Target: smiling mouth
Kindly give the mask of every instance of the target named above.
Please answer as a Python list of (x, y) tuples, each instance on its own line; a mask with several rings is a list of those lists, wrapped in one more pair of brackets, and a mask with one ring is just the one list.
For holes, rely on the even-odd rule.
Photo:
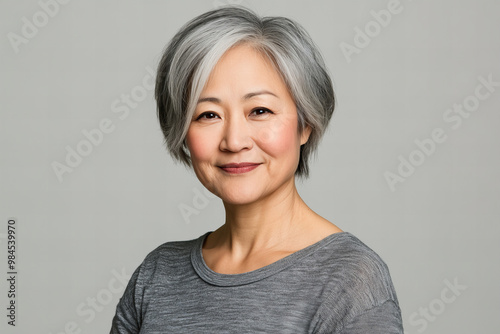
[(227, 164), (219, 166), (222, 170), (228, 173), (233, 174), (238, 174), (250, 172), (250, 171), (255, 169), (256, 168), (261, 164), (259, 163), (229, 163), (231, 164)]

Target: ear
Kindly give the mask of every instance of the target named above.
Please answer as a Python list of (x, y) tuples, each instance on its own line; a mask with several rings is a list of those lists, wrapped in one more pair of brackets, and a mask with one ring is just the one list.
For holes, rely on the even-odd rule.
[(301, 136), (300, 143), (301, 146), (307, 142), (309, 138), (312, 131), (312, 129), (308, 124), (303, 130)]

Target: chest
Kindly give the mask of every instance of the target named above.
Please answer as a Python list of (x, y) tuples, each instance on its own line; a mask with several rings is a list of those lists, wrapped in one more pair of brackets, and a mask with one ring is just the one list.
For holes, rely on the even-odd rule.
[(277, 283), (266, 286), (255, 286), (251, 285), (234, 287), (201, 286), (196, 288), (185, 289), (181, 286), (165, 288), (156, 287), (155, 291), (150, 291), (144, 304), (141, 334), (164, 333), (283, 333), (309, 333), (312, 321), (320, 304), (319, 298), (306, 291), (302, 291), (296, 287), (284, 286)]

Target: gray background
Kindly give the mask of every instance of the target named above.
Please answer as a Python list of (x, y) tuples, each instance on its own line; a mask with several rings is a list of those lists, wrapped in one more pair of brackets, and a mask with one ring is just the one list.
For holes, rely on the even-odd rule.
[[(402, 308), (406, 333), (498, 333), (500, 298), (499, 157), (500, 87), (496, 87), (460, 124), (443, 119), (454, 104), (473, 103), (480, 76), (500, 82), (499, 1), (458, 1), (400, 0), (399, 11), (386, 26), (377, 25), (372, 12), (386, 9), (390, 1), (158, 1), (71, 1), (48, 10), (52, 15), (43, 14), (43, 1), (3, 1), (0, 5), (1, 28), (0, 217), (1, 278), (0, 285), (1, 333), (108, 333), (115, 306), (124, 288), (115, 273), (130, 275), (150, 250), (167, 241), (194, 238), (223, 224), (224, 214), (220, 199), (207, 197), (193, 173), (172, 162), (164, 149), (149, 81), (148, 68), (155, 69), (163, 48), (180, 26), (194, 16), (225, 3), (241, 3), (264, 15), (280, 15), (296, 19), (305, 26), (322, 51), (333, 78), (339, 106), (311, 168), (311, 179), (298, 184), (299, 192), (314, 211), (357, 236), (381, 255), (389, 266)], [(18, 219), (18, 315), (16, 328), (6, 325), (6, 226), (9, 216)], [(400, 156), (407, 160), (412, 155), (421, 164), (406, 178), (391, 189), (383, 173), (397, 173)], [(54, 162), (65, 163), (68, 148), (76, 150), (78, 145), (88, 153), (78, 165), (59, 179), (53, 169)], [(434, 128), (441, 128), (447, 140), (436, 144), (435, 151), (422, 159), (415, 141), (430, 138)], [(370, 43), (347, 58), (340, 45), (355, 45), (356, 28), (371, 29)], [(113, 130), (89, 149), (82, 131), (95, 129), (107, 118)], [(26, 20), (40, 26), (19, 45), (11, 42), (13, 34), (22, 37)], [(122, 94), (136, 96), (127, 108)], [(182, 216), (181, 210), (192, 210), (189, 217)], [(448, 285), (461, 285), (454, 293)]]

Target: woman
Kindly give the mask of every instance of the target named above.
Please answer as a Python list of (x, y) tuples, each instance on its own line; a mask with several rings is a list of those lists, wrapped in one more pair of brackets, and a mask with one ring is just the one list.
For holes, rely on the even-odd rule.
[(307, 33), (296, 22), (280, 17), (260, 18), (248, 9), (228, 7), (206, 13), (186, 24), (174, 37), (166, 49), (158, 69), (156, 92), (159, 119), (169, 151), (174, 158), (192, 167), (202, 184), (223, 201), (226, 214), (225, 222), (220, 228), (189, 241), (167, 242), (150, 253), (134, 273), (117, 307), (110, 333), (402, 333), (401, 313), (387, 266), (375, 253), (352, 234), (345, 232), (310, 209), (299, 196), (295, 184), (295, 176), (308, 177), (308, 159), (316, 148), (334, 110), (334, 94), (330, 78), (320, 55)]

